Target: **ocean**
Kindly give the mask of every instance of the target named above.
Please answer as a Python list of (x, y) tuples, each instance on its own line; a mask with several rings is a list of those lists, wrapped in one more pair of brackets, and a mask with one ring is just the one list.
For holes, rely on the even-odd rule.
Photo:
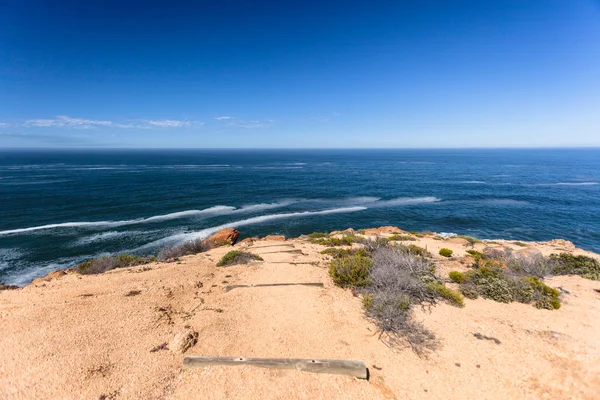
[(54, 269), (69, 268), (89, 258), (126, 252), (150, 256), (166, 245), (206, 236), (222, 227), (237, 227), (244, 237), (280, 234), (292, 237), (312, 232), (393, 225), (409, 231), (429, 231), (473, 236), (482, 239), (498, 238), (539, 241), (564, 238), (585, 249), (600, 252), (600, 149), (519, 149), (395, 150), (23, 150), (16, 151), (0, 150), (0, 282), (21, 285)]

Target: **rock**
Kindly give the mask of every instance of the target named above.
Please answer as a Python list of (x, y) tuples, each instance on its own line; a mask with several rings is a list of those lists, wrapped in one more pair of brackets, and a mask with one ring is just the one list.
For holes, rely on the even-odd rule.
[(67, 272), (63, 270), (54, 270), (49, 273), (45, 276), (40, 278), (37, 278), (32, 281), (32, 284), (39, 284), (44, 282), (48, 282), (52, 280), (58, 279), (63, 276), (67, 274)]
[(364, 235), (372, 235), (379, 236), (381, 233), (379, 229), (377, 228), (369, 228), (364, 230)]
[(192, 347), (197, 343), (198, 337), (198, 333), (192, 329), (188, 329), (175, 335), (168, 345), (169, 350), (176, 353), (185, 353), (188, 349)]
[(207, 250), (222, 246), (226, 244), (231, 245), (235, 244), (240, 235), (239, 231), (233, 228), (225, 228), (205, 239), (201, 242), (201, 246)]
[(7, 290), (13, 290), (20, 289), (20, 287), (18, 286), (11, 285), (7, 285), (0, 283), (0, 291)]
[(282, 235), (267, 235), (261, 240), (267, 241), (271, 240), (272, 241), (285, 241), (286, 239), (286, 237)]

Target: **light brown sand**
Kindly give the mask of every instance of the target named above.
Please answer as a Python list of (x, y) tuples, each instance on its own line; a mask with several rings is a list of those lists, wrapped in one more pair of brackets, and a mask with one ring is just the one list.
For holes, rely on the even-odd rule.
[[(364, 318), (360, 299), (347, 290), (334, 287), (327, 273), (328, 258), (318, 253), (323, 248), (299, 239), (288, 241), (258, 241), (248, 249), (263, 256), (265, 263), (219, 268), (214, 265), (229, 248), (219, 248), (203, 254), (183, 258), (181, 264), (155, 264), (90, 276), (70, 274), (49, 282), (33, 284), (21, 290), (0, 292), (0, 399), (25, 398), (96, 399), (100, 397), (124, 399), (264, 399), (275, 398), (310, 399), (539, 399), (593, 399), (600, 393), (600, 292), (600, 283), (576, 277), (556, 277), (549, 280), (551, 285), (565, 290), (560, 311), (549, 311), (518, 303), (504, 304), (482, 299), (466, 301), (466, 308), (459, 309), (441, 303), (429, 312), (417, 311), (417, 317), (442, 340), (442, 348), (423, 359), (408, 348), (390, 348), (378, 338), (376, 327)], [(199, 333), (198, 343), (186, 351), (186, 355), (355, 359), (365, 360), (371, 372), (370, 381), (335, 375), (241, 367), (212, 367), (182, 371), (182, 355), (169, 350), (149, 351), (190, 328)], [(440, 247), (452, 248), (458, 256), (467, 249), (461, 239), (437, 240), (430, 237), (414, 242), (437, 254)], [(224, 286), (231, 284), (277, 283), (324, 282), (325, 288), (298, 286), (236, 289), (226, 292)], [(440, 259), (440, 274), (462, 266), (459, 261)], [(474, 337), (474, 332), (500, 339), (500, 344)], [(545, 253), (554, 251), (550, 245), (536, 244)], [(125, 296), (132, 290), (140, 291), (139, 295)], [(302, 249), (303, 255), (288, 251)]]

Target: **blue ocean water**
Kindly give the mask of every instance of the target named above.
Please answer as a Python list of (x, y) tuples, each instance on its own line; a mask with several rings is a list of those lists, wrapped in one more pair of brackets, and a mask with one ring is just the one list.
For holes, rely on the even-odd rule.
[(54, 269), (71, 267), (85, 259), (111, 253), (128, 252), (151, 255), (167, 244), (203, 237), (224, 226), (238, 227), (244, 237), (271, 234), (294, 236), (315, 231), (394, 225), (413, 231), (449, 232), (484, 238), (531, 240), (567, 239), (584, 248), (600, 252), (600, 149), (549, 149), (473, 150), (204, 150), (0, 151), (0, 282), (23, 284)]

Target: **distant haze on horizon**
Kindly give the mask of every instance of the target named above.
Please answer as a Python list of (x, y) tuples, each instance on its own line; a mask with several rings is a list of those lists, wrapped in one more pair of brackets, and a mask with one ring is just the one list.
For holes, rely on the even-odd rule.
[(0, 149), (21, 148), (390, 148), (551, 147), (600, 147), (600, 2), (596, 0), (418, 1), (219, 1), (41, 1), (26, 0), (0, 4)]

